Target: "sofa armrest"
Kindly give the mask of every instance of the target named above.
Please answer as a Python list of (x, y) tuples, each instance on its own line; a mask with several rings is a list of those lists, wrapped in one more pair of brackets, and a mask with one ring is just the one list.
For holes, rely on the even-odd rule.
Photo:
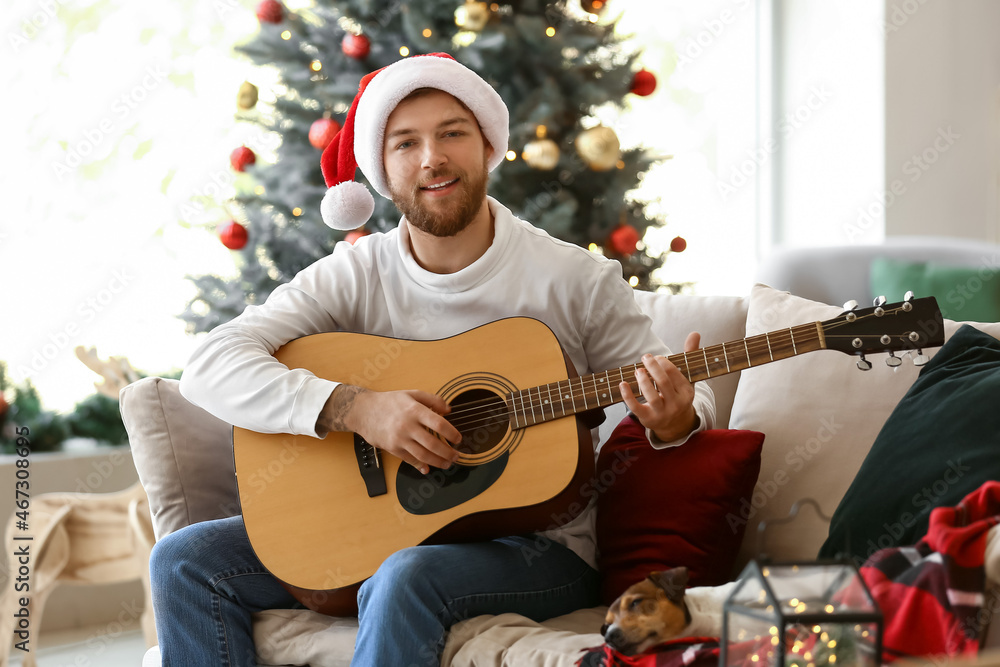
[[(851, 299), (863, 303), (875, 297), (870, 286), (871, 264), (877, 258), (882, 258), (914, 262), (931, 262), (956, 266), (997, 268), (1000, 264), (1000, 245), (981, 241), (948, 237), (921, 236), (917, 237), (890, 237), (880, 244), (813, 247), (809, 248), (793, 247), (775, 248), (762, 262), (757, 272), (756, 281), (810, 300), (832, 305), (841, 305)], [(886, 294), (889, 301), (899, 300), (903, 294)]]
[(239, 506), (232, 446), (232, 427), (181, 397), (178, 381), (150, 376), (129, 385), (120, 392), (120, 408), (140, 481), (148, 497), (156, 540), (188, 524), (239, 514)]

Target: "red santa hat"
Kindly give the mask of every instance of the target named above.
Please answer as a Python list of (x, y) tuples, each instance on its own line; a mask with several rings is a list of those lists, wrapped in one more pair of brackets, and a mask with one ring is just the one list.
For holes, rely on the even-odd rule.
[(501, 163), (505, 155), (509, 133), (509, 117), (507, 108), (499, 94), (480, 76), (445, 53), (434, 53), (404, 59), (362, 77), (358, 92), (348, 112), (344, 125), (322, 154), (321, 167), (328, 189), (321, 203), (323, 221), (333, 229), (348, 230), (362, 226), (374, 212), (374, 198), (365, 186), (353, 180), (356, 168), (360, 167), (374, 189), (385, 198), (390, 196), (383, 160), (383, 143), (388, 117), (399, 102), (416, 89), (433, 88), (449, 93), (466, 105), (475, 116), (484, 135), (494, 149), (487, 163), (490, 172)]

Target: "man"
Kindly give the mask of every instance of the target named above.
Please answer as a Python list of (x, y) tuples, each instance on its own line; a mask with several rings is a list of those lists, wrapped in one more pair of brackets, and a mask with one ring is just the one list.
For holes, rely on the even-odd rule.
[[(370, 194), (353, 179), (356, 163), (379, 193), (389, 195), (404, 215), (397, 230), (342, 245), (271, 294), (266, 303), (217, 328), (193, 356), (180, 383), (185, 396), (228, 422), (253, 430), (325, 436), (329, 431), (351, 431), (423, 472), (452, 465), (462, 435), (444, 418), (450, 408), (438, 395), (412, 390), (379, 392), (326, 380), (280, 364), (271, 354), (287, 340), (336, 329), (427, 341), (445, 338), (506, 316), (536, 317), (552, 329), (577, 370), (591, 372), (643, 361), (637, 375), (641, 401), (623, 384), (625, 402), (647, 428), (654, 446), (680, 445), (695, 430), (712, 427), (714, 399), (703, 383), (694, 388), (664, 356), (668, 351), (652, 333), (616, 263), (555, 239), (517, 218), (486, 194), (486, 175), (502, 161), (508, 135), (506, 106), (488, 83), (443, 53), (405, 59), (365, 77), (340, 135), (323, 154), (324, 176), (331, 187), (323, 202), (324, 219), (334, 227), (355, 228), (371, 214)], [(525, 550), (538, 536), (515, 536), (482, 543), (413, 547), (395, 553), (362, 586), (358, 596), (360, 626), (353, 665), (437, 665), (449, 625), (474, 615), (514, 612), (541, 620), (598, 603), (592, 507), (571, 523), (546, 532), (548, 548)], [(163, 665), (254, 665), (250, 611), (295, 605), (295, 601), (255, 559), (239, 516), (187, 527), (156, 544), (151, 564), (154, 604)], [(685, 346), (697, 347), (696, 333)]]

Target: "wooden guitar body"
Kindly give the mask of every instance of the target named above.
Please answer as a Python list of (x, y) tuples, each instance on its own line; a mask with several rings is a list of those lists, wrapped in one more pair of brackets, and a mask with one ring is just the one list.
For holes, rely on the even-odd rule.
[[(571, 377), (562, 351), (552, 332), (537, 320), (513, 317), (440, 341), (410, 341), (348, 333), (317, 334), (291, 341), (274, 355), (289, 368), (307, 368), (319, 377), (379, 390), (420, 389), (443, 396), (453, 407), (449, 418), (463, 434), (458, 465), (449, 470), (432, 469), (425, 477), (393, 455), (364, 448), (356, 434), (335, 431), (322, 440), (307, 436), (263, 434), (238, 428), (234, 430), (234, 454), (245, 526), (257, 556), (306, 606), (325, 613), (354, 614), (356, 589), (396, 550), (422, 543), (467, 541), (554, 528), (578, 515), (587, 504), (582, 492), (593, 473), (594, 457), (590, 432), (574, 419), (558, 419), (524, 428), (512, 428), (503, 396), (519, 389)], [(384, 492), (370, 495), (364, 472), (384, 481)], [(475, 423), (461, 422), (465, 413), (477, 415)]]

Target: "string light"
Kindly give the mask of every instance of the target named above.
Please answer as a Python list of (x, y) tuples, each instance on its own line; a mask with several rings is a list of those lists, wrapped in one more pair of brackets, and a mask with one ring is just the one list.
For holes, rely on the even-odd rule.
[(547, 129), (545, 125), (538, 125), (536, 128), (536, 136), (538, 139), (542, 139), (546, 138), (547, 134)]
[(429, 28), (425, 28), (422, 32), (423, 37), (428, 38), (430, 38), (433, 34), (431, 29)]
[(555, 34), (555, 28), (550, 26), (550, 27), (546, 28), (545, 33), (548, 37), (553, 37)]
[(508, 161), (512, 161), (516, 159), (517, 155), (515, 151), (511, 150), (510, 150), (508, 151), (507, 151), (505, 156)]
[(302, 215), (302, 209), (299, 207), (295, 207), (292, 211), (293, 215), (297, 217)]
[(410, 53), (410, 52), (409, 48), (405, 46), (401, 46), (399, 50), (400, 55), (404, 57), (407, 57)]
[(285, 30), (280, 35), (283, 40), (289, 40), (291, 36), (291, 32), (289, 30)]
[(255, 194), (259, 195), (263, 195), (265, 192), (265, 187), (261, 185), (257, 185), (254, 190)]
[(637, 286), (639, 282), (639, 278), (636, 276), (631, 276), (628, 282), (632, 288)]
[(313, 71), (317, 72), (321, 70), (322, 68), (322, 63), (318, 60), (313, 60), (311, 63), (310, 67)]

